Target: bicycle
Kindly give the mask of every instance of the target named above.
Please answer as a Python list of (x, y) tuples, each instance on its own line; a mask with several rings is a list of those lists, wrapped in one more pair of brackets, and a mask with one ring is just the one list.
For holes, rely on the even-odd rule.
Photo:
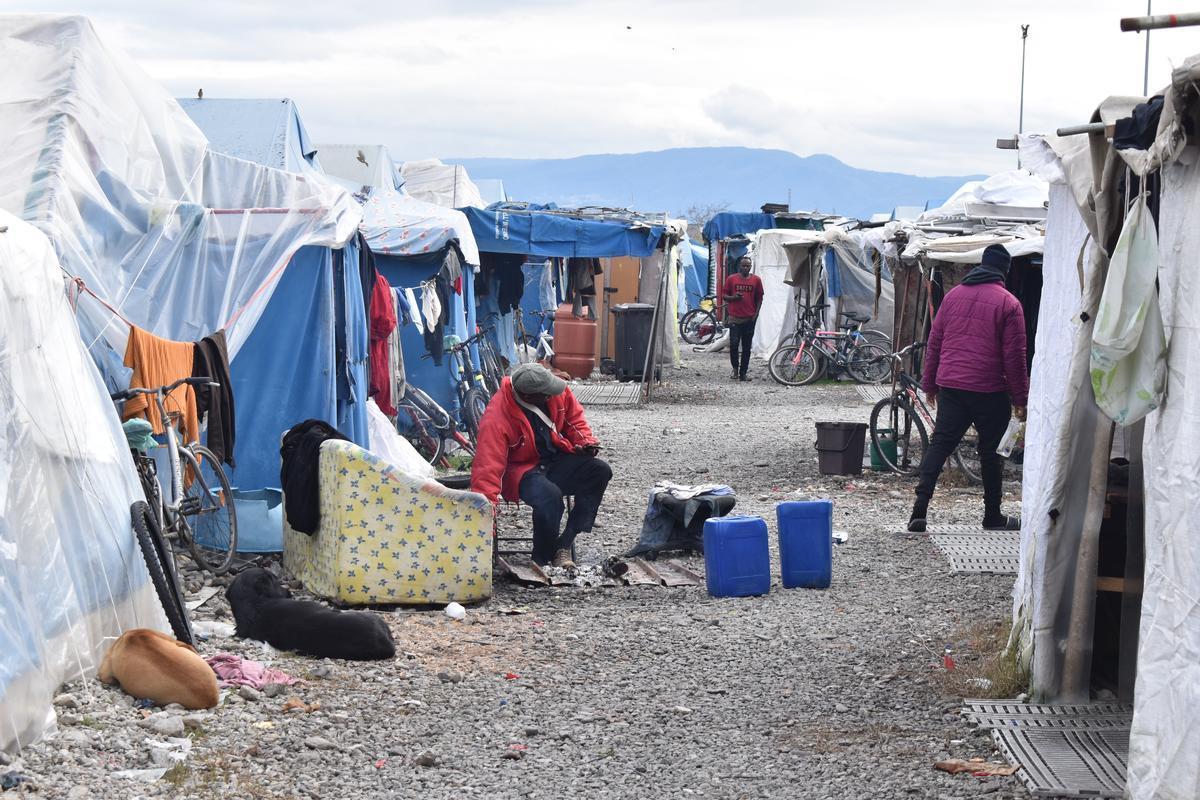
[(883, 383), (890, 373), (889, 350), (877, 344), (869, 343), (855, 332), (852, 324), (838, 331), (813, 330), (804, 332), (804, 336), (798, 344), (785, 344), (777, 348), (768, 361), (769, 374), (777, 382), (791, 387), (810, 384), (828, 372), (831, 367), (844, 372), (857, 382), (866, 384)]
[[(797, 321), (794, 331), (780, 340), (780, 346), (798, 344), (809, 334), (817, 330), (819, 323), (818, 312), (829, 307), (828, 304), (816, 305), (806, 305), (797, 297)], [(891, 337), (882, 331), (862, 329), (862, 325), (869, 321), (869, 318), (860, 317), (852, 313), (842, 313), (850, 321), (843, 326), (851, 335), (862, 339), (864, 343), (875, 344), (883, 347), (890, 353), (892, 349)]]
[(524, 316), (526, 312), (522, 311), (517, 315), (518, 335), (518, 346), (521, 359), (524, 363), (535, 362), (550, 362), (555, 354), (553, 347), (553, 337), (549, 330), (555, 318), (555, 311), (529, 311), (529, 315), (538, 319), (538, 327), (534, 333), (529, 333), (524, 326)]
[(165, 539), (173, 543), (173, 551), (186, 546), (198, 566), (218, 576), (228, 571), (236, 552), (237, 525), (230, 484), (216, 456), (200, 443), (180, 444), (177, 428), (182, 416), (179, 412), (167, 412), (165, 399), (180, 386), (218, 385), (205, 378), (188, 377), (169, 385), (152, 388), (132, 388), (109, 395), (117, 403), (138, 395), (151, 395), (163, 422), (170, 473), (168, 485), (169, 497), (164, 495), (158, 479), (156, 462), (142, 449), (134, 447), (131, 451), (148, 506), (155, 523)]
[[(934, 414), (924, 399), (918, 379), (904, 369), (904, 359), (925, 347), (925, 343), (915, 343), (890, 356), (896, 365), (892, 394), (877, 403), (872, 410), (869, 427), (872, 444), (883, 462), (890, 470), (898, 474), (911, 477), (917, 474), (929, 442), (928, 430), (932, 430), (935, 424)], [(949, 459), (973, 484), (982, 481), (978, 455), (978, 436), (972, 427)]]
[[(459, 403), (460, 417), (472, 444), (477, 441), (478, 426), (491, 397), (487, 390), (483, 376), (475, 370), (469, 354), (469, 347), (483, 337), (480, 332), (473, 336), (445, 347), (445, 352), (449, 357), (449, 367)], [(431, 358), (431, 354), (425, 354), (421, 358)]]
[(680, 337), (687, 343), (694, 345), (705, 345), (709, 344), (722, 335), (726, 329), (726, 324), (719, 318), (718, 313), (724, 311), (725, 306), (716, 304), (716, 295), (709, 295), (701, 299), (699, 307), (690, 310), (680, 319), (679, 326)]
[(469, 455), (474, 455), (474, 445), (458, 428), (452, 416), (423, 391), (413, 385), (407, 385), (403, 396), (397, 402), (398, 420), (403, 413), (409, 422), (401, 431), (426, 462), (438, 466), (448, 466), (447, 455), (452, 443)]
[[(502, 363), (502, 359), (496, 351), (488, 335), (492, 328), (479, 326), (476, 333), (480, 334), (477, 344), (477, 349), (482, 375), (489, 395), (493, 395), (498, 392), (505, 373)], [(493, 313), (489, 318), (500, 316)]]

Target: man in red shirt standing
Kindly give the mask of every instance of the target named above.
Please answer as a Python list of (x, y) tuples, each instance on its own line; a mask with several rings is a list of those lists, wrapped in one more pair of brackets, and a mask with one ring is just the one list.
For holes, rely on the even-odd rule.
[(729, 348), (732, 371), (731, 379), (749, 381), (748, 370), (757, 317), (763, 301), (764, 293), (762, 282), (758, 276), (750, 274), (751, 260), (749, 256), (743, 256), (738, 263), (738, 272), (726, 278), (722, 297), (726, 303), (727, 322), (730, 329)]

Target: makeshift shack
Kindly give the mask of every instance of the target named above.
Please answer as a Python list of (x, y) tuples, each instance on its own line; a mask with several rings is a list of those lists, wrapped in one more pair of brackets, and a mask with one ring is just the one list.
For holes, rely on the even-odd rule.
[[(1200, 543), (1194, 524), (1200, 516), (1200, 473), (1194, 451), (1200, 434), (1200, 394), (1189, 387), (1200, 362), (1200, 288), (1195, 267), (1200, 255), (1200, 163), (1196, 133), (1200, 110), (1200, 56), (1176, 69), (1160, 103), (1118, 96), (1103, 102), (1093, 117), (1094, 132), (1077, 138), (1021, 137), (1022, 160), (1052, 182), (1044, 270), (1045, 277), (1027, 430), (1020, 571), (1014, 591), (1014, 629), (1023, 662), (1029, 665), (1035, 699), (1079, 703), (1104, 687), (1133, 702), (1126, 795), (1133, 800), (1194, 797), (1200, 782)], [(1112, 338), (1112, 313), (1124, 313), (1121, 340)]]

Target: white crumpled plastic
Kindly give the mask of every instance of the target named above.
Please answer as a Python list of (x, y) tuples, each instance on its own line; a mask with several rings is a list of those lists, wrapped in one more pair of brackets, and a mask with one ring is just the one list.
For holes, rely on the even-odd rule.
[(1160, 405), (1166, 389), (1166, 344), (1156, 285), (1158, 270), (1158, 241), (1154, 222), (1143, 195), (1136, 200), (1125, 220), (1123, 229), (1112, 255), (1093, 333), (1091, 356), (1091, 380), (1097, 404), (1106, 415), (1119, 425), (1125, 426), (1135, 423)]

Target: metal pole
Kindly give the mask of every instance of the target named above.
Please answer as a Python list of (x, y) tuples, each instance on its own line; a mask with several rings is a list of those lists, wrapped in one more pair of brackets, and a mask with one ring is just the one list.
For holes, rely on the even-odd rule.
[(1200, 26), (1200, 12), (1185, 13), (1151, 16), (1123, 18), (1120, 23), (1121, 32), (1143, 31), (1166, 28)]
[[(1146, 30), (1144, 73), (1143, 96), (1148, 96), (1148, 75), (1150, 44), (1150, 31)], [(1151, 16), (1151, 8), (1152, 0), (1148, 0), (1147, 5), (1147, 17)]]
[[(1030, 25), (1021, 25), (1022, 37), (1021, 81), (1020, 86), (1019, 117), (1018, 134), (1023, 133), (1023, 106), (1025, 79), (1026, 51), (1026, 43)], [(1021, 165), (1020, 154), (1018, 149), (1018, 169)]]

